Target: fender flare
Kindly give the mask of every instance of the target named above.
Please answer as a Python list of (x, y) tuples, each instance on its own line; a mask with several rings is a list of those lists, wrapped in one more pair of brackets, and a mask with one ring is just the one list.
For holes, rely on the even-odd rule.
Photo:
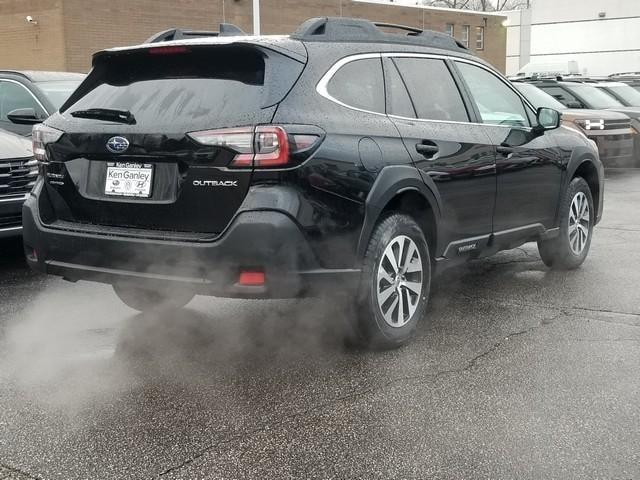
[[(415, 167), (407, 165), (385, 166), (380, 172), (367, 196), (365, 203), (365, 217), (358, 242), (357, 253), (359, 259), (363, 258), (374, 228), (382, 212), (391, 200), (399, 194), (409, 191), (415, 191), (422, 195), (430, 206), (436, 219), (436, 231), (438, 237), (440, 230), (439, 226), (442, 208), (442, 203), (434, 181), (428, 176), (425, 180)], [(437, 250), (437, 245), (433, 245), (434, 254)]]
[(566, 184), (568, 184), (570, 180), (581, 165), (586, 162), (592, 163), (594, 167), (598, 171), (598, 166), (592, 148), (584, 146), (578, 146), (573, 149), (566, 168), (567, 172)]

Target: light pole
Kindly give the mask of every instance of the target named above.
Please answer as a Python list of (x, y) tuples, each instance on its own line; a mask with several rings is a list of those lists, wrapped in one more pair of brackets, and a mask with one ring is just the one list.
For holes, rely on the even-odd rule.
[(260, 0), (253, 0), (253, 34), (256, 35), (260, 35)]

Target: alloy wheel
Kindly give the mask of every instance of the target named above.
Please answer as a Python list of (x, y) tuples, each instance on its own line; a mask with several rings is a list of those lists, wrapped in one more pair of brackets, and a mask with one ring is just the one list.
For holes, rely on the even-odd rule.
[(573, 198), (571, 204), (568, 221), (568, 227), (569, 245), (572, 252), (576, 255), (580, 255), (586, 247), (589, 236), (590, 224), (590, 216), (589, 203), (586, 195), (582, 192), (578, 192)]
[(378, 305), (387, 324), (393, 327), (401, 327), (407, 324), (412, 318), (418, 306), (422, 294), (423, 280), (423, 268), (421, 256), (417, 244), (409, 237), (402, 234), (392, 239), (386, 247), (379, 263), (376, 281), (376, 289)]

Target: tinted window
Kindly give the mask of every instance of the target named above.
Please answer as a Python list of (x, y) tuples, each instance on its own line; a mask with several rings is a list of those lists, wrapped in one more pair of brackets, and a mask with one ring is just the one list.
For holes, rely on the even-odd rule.
[(566, 109), (567, 107), (547, 93), (535, 86), (530, 84), (514, 82), (514, 87), (528, 99), (536, 108), (545, 107), (560, 110)]
[[(131, 111), (138, 125), (153, 124), (155, 128), (184, 131), (230, 125), (250, 124), (255, 121), (255, 116), (263, 107), (274, 103), (273, 93), (290, 87), (300, 71), (288, 65), (298, 63), (292, 60), (288, 64), (277, 63), (279, 56), (267, 57), (255, 49), (244, 47), (217, 47), (176, 54), (150, 54), (144, 51), (139, 53), (114, 57), (102, 61), (63, 106), (65, 112), (97, 108), (105, 108)], [(279, 81), (269, 80), (278, 76)]]
[(590, 85), (576, 83), (566, 87), (588, 103), (588, 108), (597, 109), (613, 108), (623, 106), (622, 103), (609, 94), (597, 88)]
[(334, 75), (328, 83), (327, 90), (332, 97), (349, 106), (369, 111), (384, 113), (384, 85), (380, 58), (354, 60), (341, 67)]
[(572, 108), (586, 108), (586, 106), (577, 98), (569, 92), (562, 88), (558, 86), (540, 86), (541, 91), (542, 90), (567, 107)]
[(640, 92), (633, 88), (627, 85), (621, 85), (619, 86), (612, 86), (602, 87), (606, 91), (611, 91), (614, 95), (623, 100), (625, 104), (632, 106), (640, 106)]
[(403, 80), (399, 74), (397, 68), (391, 59), (385, 59), (385, 82), (387, 98), (387, 112), (390, 114), (410, 118), (416, 118), (415, 111)]
[(43, 110), (28, 90), (24, 87), (16, 83), (4, 81), (0, 81), (0, 121), (9, 121), (7, 117), (8, 113), (15, 109), (32, 108), (36, 111), (36, 115), (40, 118), (46, 118), (46, 115)]
[(500, 125), (529, 126), (530, 124), (524, 105), (520, 97), (497, 76), (482, 68), (470, 64), (457, 62), (458, 67), (467, 85), (479, 111), (483, 123)]
[(37, 85), (46, 96), (56, 109), (59, 109), (71, 94), (79, 85), (81, 81), (71, 80), (65, 80), (63, 81), (52, 81), (38, 82)]
[(424, 119), (450, 121), (459, 121), (464, 122), (469, 120), (462, 98), (448, 69), (443, 60), (420, 58), (394, 58), (393, 60), (402, 76), (408, 89), (416, 111), (418, 118)]

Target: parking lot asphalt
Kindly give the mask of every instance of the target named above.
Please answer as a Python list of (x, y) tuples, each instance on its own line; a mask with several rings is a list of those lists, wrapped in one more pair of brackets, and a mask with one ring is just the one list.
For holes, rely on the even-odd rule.
[(108, 286), (86, 283), (73, 284), (29, 272), (23, 263), (18, 242), (0, 242), (0, 479), (104, 479), (137, 478), (192, 479), (288, 478), (383, 479), (568, 478), (640, 479), (640, 171), (621, 170), (607, 173), (604, 219), (595, 232), (590, 255), (583, 267), (573, 272), (552, 272), (542, 264), (535, 243), (449, 271), (436, 281), (428, 314), (410, 346), (386, 353), (345, 350), (340, 340), (338, 321), (342, 313), (331, 299), (288, 301), (243, 301), (197, 297), (186, 309), (143, 316), (120, 304)]

